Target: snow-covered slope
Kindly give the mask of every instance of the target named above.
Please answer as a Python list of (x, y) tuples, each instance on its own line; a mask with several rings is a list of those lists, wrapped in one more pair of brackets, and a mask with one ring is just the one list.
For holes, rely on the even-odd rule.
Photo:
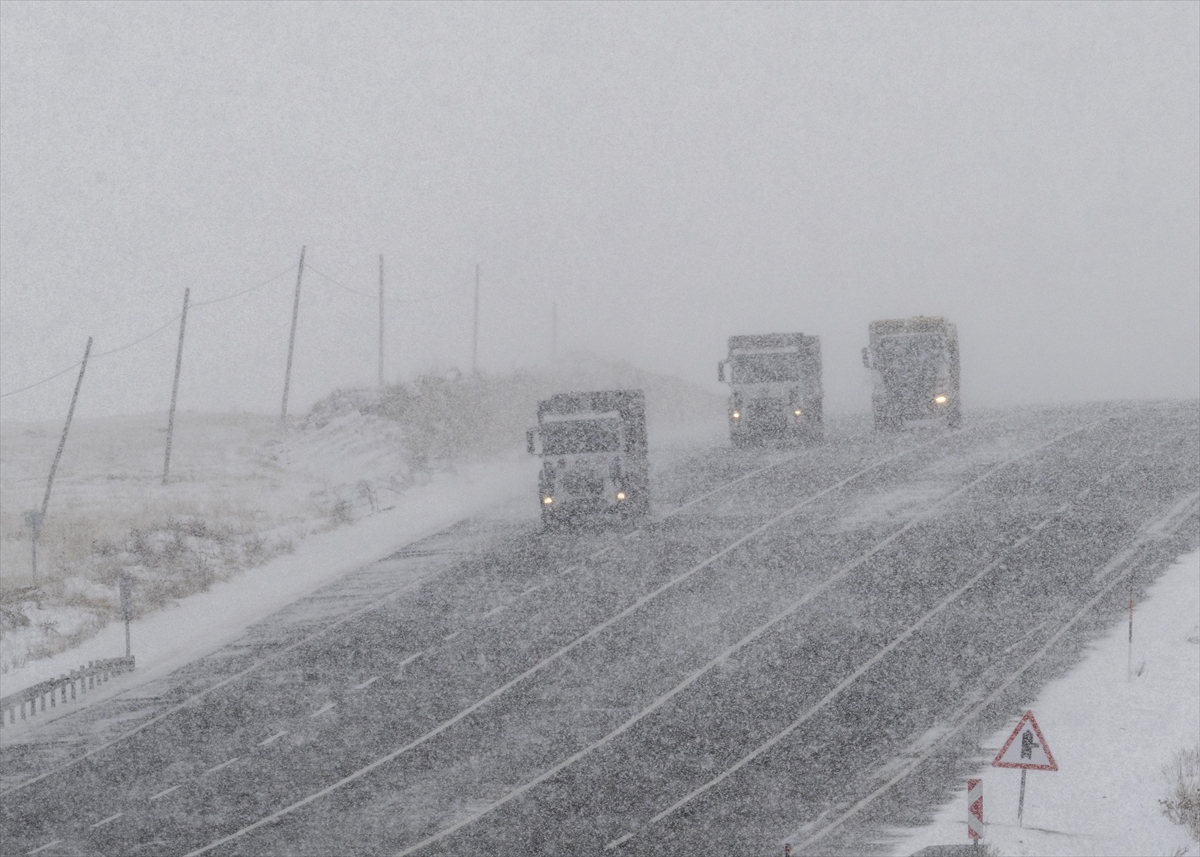
[[(505, 471), (514, 488), (532, 491), (536, 476), (524, 476), (524, 429), (535, 420), (537, 399), (561, 390), (636, 386), (647, 390), (651, 445), (666, 448), (673, 437), (720, 437), (724, 420), (720, 398), (670, 378), (576, 354), (549, 370), (492, 378), (426, 376), (406, 385), (379, 389), (336, 391), (286, 427), (268, 416), (178, 413), (168, 485), (162, 484), (166, 417), (161, 415), (75, 420), (57, 473), (47, 519), (38, 546), (38, 580), (32, 580), (30, 538), (22, 512), (39, 507), (62, 427), (51, 424), (0, 424), (0, 671), (7, 689), (19, 686), (15, 670), (88, 641), (118, 617), (117, 581), (122, 574), (134, 578), (135, 615), (147, 616), (270, 562), (308, 563), (302, 547), (309, 538), (381, 515), (418, 491), (457, 473), (464, 477), (486, 464), (519, 469)], [(448, 490), (432, 502), (442, 526), (474, 511), (479, 498)], [(38, 670), (38, 679), (58, 674), (48, 666)]]
[[(986, 841), (999, 855), (1196, 855), (1200, 847), (1184, 827), (1168, 821), (1159, 802), (1168, 798), (1172, 780), (1165, 773), (1181, 750), (1194, 749), (1200, 742), (1200, 552), (1181, 558), (1157, 580), (1135, 611), (1131, 659), (1126, 625), (1119, 626), (1094, 645), (1086, 660), (1068, 675), (1049, 684), (1030, 706), (1059, 767), (1057, 772), (1030, 771), (1027, 776), (1023, 826), (1019, 826), (1017, 814), (1021, 772), (989, 766), (1016, 724), (1016, 720), (990, 737), (975, 776), (983, 778)], [(903, 834), (894, 853), (907, 856), (929, 846), (966, 843), (966, 782), (960, 791), (938, 811), (932, 824)]]

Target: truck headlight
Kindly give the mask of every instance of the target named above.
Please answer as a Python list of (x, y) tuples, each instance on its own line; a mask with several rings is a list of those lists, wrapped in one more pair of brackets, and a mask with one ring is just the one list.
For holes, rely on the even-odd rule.
[(941, 394), (934, 397), (934, 402), (940, 405), (945, 404), (948, 400), (947, 395)]
[(794, 411), (794, 415), (798, 417), (802, 415), (802, 413), (801, 409), (795, 409)]
[(615, 498), (619, 501), (625, 500), (626, 496), (623, 491), (618, 491)]
[(732, 412), (732, 417), (735, 421), (736, 420), (740, 419), (740, 412), (736, 410)]
[(552, 502), (552, 497), (548, 496), (543, 498), (542, 502), (546, 505), (550, 505)]

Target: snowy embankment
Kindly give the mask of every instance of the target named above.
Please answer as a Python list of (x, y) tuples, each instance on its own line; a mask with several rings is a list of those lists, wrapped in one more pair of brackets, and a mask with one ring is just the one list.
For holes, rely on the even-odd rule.
[[(38, 577), (31, 574), (30, 534), (22, 513), (40, 506), (61, 425), (0, 423), (0, 674), (5, 695), (94, 658), (123, 655), (125, 645), (103, 645), (120, 627), (118, 580), (125, 575), (133, 580), (134, 614), (139, 621), (167, 615), (178, 633), (190, 627), (177, 606), (234, 584), (250, 588), (232, 601), (246, 600), (247, 621), (276, 609), (345, 571), (506, 498), (534, 496), (536, 463), (523, 455), (524, 429), (535, 420), (537, 399), (565, 389), (645, 388), (653, 448), (681, 429), (711, 433), (724, 427), (721, 399), (676, 380), (574, 354), (550, 370), (489, 378), (424, 376), (411, 383), (378, 389), (336, 391), (286, 427), (267, 416), (178, 414), (168, 483), (162, 484), (166, 415), (75, 420), (56, 478), (49, 510), (38, 544)], [(135, 646), (140, 671), (147, 664), (145, 646)]]
[[(432, 534), (465, 517), (501, 503), (520, 503), (529, 507), (531, 521), (538, 513), (529, 487), (536, 484), (537, 462), (525, 456), (507, 456), (504, 460), (467, 466), (458, 472), (438, 474), (429, 483), (406, 492), (394, 506), (344, 527), (309, 537), (294, 552), (277, 558), (133, 621), (130, 628), (131, 648), (137, 659), (137, 671), (111, 683), (103, 692), (89, 695), (89, 702), (166, 674), (234, 640), (252, 624), (364, 564), (380, 559), (397, 548)], [(6, 693), (64, 673), (90, 660), (124, 655), (124, 624), (114, 620), (85, 642), (53, 656), (29, 662), (3, 676)], [(56, 713), (68, 713), (77, 706), (64, 705)]]
[[(1180, 753), (1200, 745), (1200, 552), (1182, 558), (1163, 574), (1135, 609), (1132, 658), (1124, 623), (1095, 643), (1085, 660), (1068, 675), (1047, 685), (1030, 705), (1059, 769), (1055, 772), (1031, 771), (1027, 774), (1023, 826), (1017, 824), (1021, 771), (989, 766), (1015, 726), (1017, 718), (985, 743), (985, 756), (973, 776), (983, 778), (985, 841), (995, 855), (1197, 855), (1200, 845), (1184, 827), (1167, 819), (1160, 801), (1169, 800), (1178, 778), (1172, 771)], [(899, 833), (896, 855), (911, 855), (927, 847), (966, 843), (966, 782), (925, 827)]]

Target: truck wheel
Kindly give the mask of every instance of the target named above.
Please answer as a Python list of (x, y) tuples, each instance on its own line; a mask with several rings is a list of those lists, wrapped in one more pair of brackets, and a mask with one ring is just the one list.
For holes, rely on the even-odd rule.
[(952, 429), (957, 429), (961, 427), (962, 421), (961, 412), (957, 405), (953, 405), (947, 417), (947, 426)]

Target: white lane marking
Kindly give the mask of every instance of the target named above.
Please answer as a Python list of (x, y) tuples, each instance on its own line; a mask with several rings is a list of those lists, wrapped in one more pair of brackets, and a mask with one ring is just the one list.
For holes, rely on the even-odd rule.
[(485, 613), (480, 616), (481, 619), (490, 617), (504, 610), (509, 605), (501, 604)]
[[(195, 857), (274, 821), (361, 777), (436, 736), (507, 691), (640, 608), (659, 594), (687, 579), (725, 555), (806, 506), (881, 467), (924, 448), (944, 442), (943, 436), (886, 457), (816, 493), (774, 517), (694, 567), (670, 580), (633, 602), (629, 607), (600, 624), (455, 715), (407, 744), (394, 750), (326, 787), (244, 827), (189, 853), (184, 857)], [(435, 835), (441, 838), (456, 827)], [(479, 816), (474, 816), (457, 826), (469, 823)], [(1043, 447), (1037, 447), (1024, 454), (1032, 454)], [(951, 494), (941, 502), (946, 502), (955, 495)], [(411, 851), (433, 840), (426, 840)], [(489, 813), (496, 803), (484, 810)], [(512, 793), (504, 801), (511, 799)]]
[(153, 801), (163, 797), (181, 788), (183, 785), (177, 785), (166, 789), (150, 797), (148, 800)]
[[(577, 564), (569, 567), (557, 575), (559, 577), (565, 576), (579, 569), (581, 566)], [(541, 587), (539, 585), (526, 590), (526, 593), (533, 591)]]
[(316, 711), (311, 714), (309, 718), (314, 718), (319, 716), (336, 707), (336, 703), (332, 702), (328, 702)]
[(38, 847), (26, 853), (29, 855), (33, 855), (56, 845), (62, 842), (62, 839), (57, 839)]
[(236, 756), (203, 772), (201, 775), (202, 776), (215, 772), (230, 765), (240, 758)]
[(634, 833), (630, 832), (610, 842), (605, 846), (605, 850), (611, 850), (622, 844), (633, 837)]
[[(966, 713), (958, 725), (944, 733), (920, 756), (878, 788), (860, 800), (832, 823), (800, 843), (796, 850), (805, 848), (839, 827), (873, 801), (915, 770), (958, 733), (1047, 653), (1057, 641), (1119, 583), (1133, 572), (1134, 567), (1131, 563), (1124, 571), (1119, 573), (1094, 596), (1027, 661), (987, 696)], [(1178, 509), (1186, 504), (1180, 503), (1143, 530), (1143, 535), (1135, 540), (1135, 544), (1148, 542), (1161, 537), (1164, 528)], [(1127, 550), (1120, 553), (1105, 568), (1109, 570), (1120, 565), (1132, 551)], [(802, 835), (799, 830), (788, 838), (794, 841)], [(1198, 495), (1191, 495), (1186, 502), (1194, 502)]]
[(379, 609), (385, 603), (392, 600), (411, 587), (405, 585), (371, 601), (368, 605), (349, 612), (325, 627), (267, 657), (199, 692), (173, 707), (118, 736), (59, 766), (10, 788), (0, 790), (0, 796), (20, 790), (66, 769), (132, 736), (179, 711), (194, 704), (206, 696), (305, 645), (363, 614)]
[[(424, 654), (424, 650), (409, 656), (399, 663), (397, 668), (401, 669)], [(403, 673), (397, 673), (397, 678), (401, 678)]]
[[(597, 748), (614, 739), (663, 706), (733, 654), (763, 636), (771, 629), (856, 569), (905, 533), (926, 520), (935, 512), (1004, 468), (1033, 455), (1067, 437), (1100, 424), (1112, 418), (1106, 418), (1066, 432), (991, 467), (982, 474), (941, 498), (801, 597), (788, 605), (768, 621), (727, 648), (715, 658), (692, 672), (684, 680), (606, 735), (464, 819), (398, 852), (397, 857), (410, 854), (440, 840), (486, 815), (557, 774)], [(824, 494), (834, 490), (836, 484), (773, 519), (714, 556), (719, 556)], [(712, 562), (711, 558), (698, 566), (697, 570)], [(576, 644), (572, 643), (564, 651)]]
[(118, 819), (124, 815), (123, 811), (115, 814), (99, 821), (91, 825), (92, 829), (98, 828), (113, 821)]
[(449, 641), (457, 637), (462, 633), (462, 628), (443, 637), (443, 641)]
[(361, 690), (366, 688), (378, 680), (379, 676), (374, 676), (361, 683), (357, 685), (352, 688), (354, 690)]
[(287, 730), (282, 730), (259, 743), (258, 746), (266, 746), (287, 734)]
[(865, 661), (852, 673), (836, 685), (820, 700), (807, 711), (781, 731), (713, 778), (690, 792), (653, 817), (647, 824), (655, 824), (729, 777), (777, 744), (830, 703), (844, 690), (892, 651), (913, 635), (925, 624), (975, 585), (979, 580), (1002, 564), (1003, 557), (990, 563), (960, 587), (942, 600), (930, 611), (906, 629), (887, 645)]

